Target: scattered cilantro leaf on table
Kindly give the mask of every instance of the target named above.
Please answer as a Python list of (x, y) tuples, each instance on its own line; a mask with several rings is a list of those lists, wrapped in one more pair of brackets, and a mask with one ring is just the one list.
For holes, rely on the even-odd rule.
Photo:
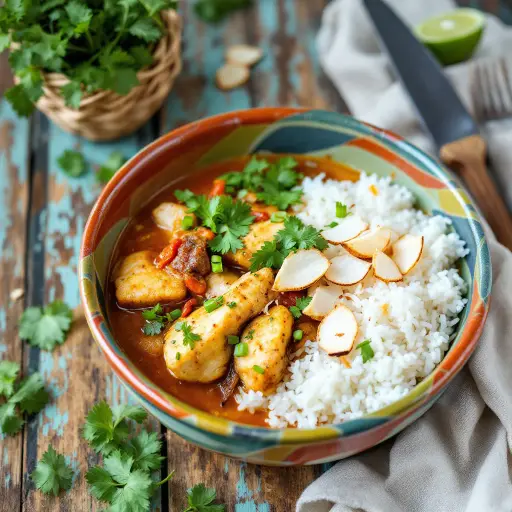
[(109, 504), (108, 510), (112, 512), (142, 512), (149, 511), (151, 498), (157, 487), (172, 479), (173, 471), (162, 481), (154, 481), (151, 477), (151, 472), (159, 469), (164, 458), (160, 455), (162, 443), (157, 434), (142, 429), (136, 434), (132, 433), (131, 425), (127, 420), (131, 419), (141, 424), (148, 415), (141, 407), (126, 405), (112, 409), (103, 401), (95, 405), (87, 416), (83, 434), (93, 448), (103, 456), (103, 465), (92, 466), (87, 472), (86, 478), (93, 496)]
[(207, 488), (203, 483), (194, 486), (187, 490), (188, 500), (188, 507), (182, 512), (225, 512), (225, 505), (216, 504), (212, 503), (216, 500), (216, 490), (211, 488)]
[(143, 409), (133, 406), (124, 406), (116, 407), (113, 411), (105, 401), (101, 401), (94, 406), (88, 413), (83, 431), (83, 436), (89, 443), (96, 452), (100, 452), (106, 455), (118, 447), (121, 442), (125, 441), (129, 434), (129, 428), (126, 419), (132, 419), (138, 423), (142, 423), (148, 415)]
[(245, 8), (252, 5), (252, 0), (197, 0), (194, 5), (194, 9), (197, 16), (207, 22), (214, 23), (221, 21), (225, 18), (232, 12), (236, 10)]
[(278, 269), (282, 265), (284, 260), (290, 253), (295, 252), (300, 249), (308, 249), (315, 248), (323, 251), (328, 245), (327, 241), (321, 236), (320, 232), (312, 226), (306, 225), (297, 217), (293, 216), (289, 216), (284, 221), (284, 227), (276, 233), (273, 241), (264, 243), (260, 249), (252, 255), (250, 270), (254, 272), (262, 268), (267, 267)]
[(291, 306), (289, 309), (295, 319), (299, 319), (302, 315), (302, 311), (309, 305), (312, 300), (312, 297), (301, 297), (296, 299), (296, 303), (295, 306)]
[(232, 172), (224, 174), (219, 178), (226, 182), (226, 192), (232, 193), (238, 190), (250, 190), (256, 193), (256, 198), (268, 205), (276, 206), (280, 211), (286, 211), (290, 206), (301, 203), (302, 191), (296, 188), (304, 176), (295, 170), (298, 164), (294, 158), (288, 156), (271, 163), (264, 159), (252, 158), (241, 172)]
[(10, 361), (4, 360), (0, 362), (0, 394), (7, 398), (11, 396), (14, 392), (14, 383), (19, 374), (20, 368), (20, 364)]
[(87, 170), (87, 166), (86, 161), (82, 153), (78, 151), (74, 150), (66, 150), (58, 157), (57, 162), (62, 171), (66, 173), (69, 177), (79, 177), (83, 175)]
[[(8, 395), (4, 394), (8, 400), (0, 406), (0, 432), (10, 435), (14, 435), (20, 430), (24, 423), (21, 413), (25, 412), (30, 414), (38, 412), (47, 404), (49, 396), (47, 392), (44, 388), (43, 380), (40, 374), (34, 373), (22, 381), (17, 387), (13, 380), (7, 387)], [(7, 380), (10, 381), (15, 367), (19, 368), (19, 364), (6, 361), (2, 361), (2, 367), (11, 369), (7, 373)], [(4, 363), (10, 363), (8, 366)]]
[(235, 252), (243, 247), (243, 243), (240, 239), (249, 233), (249, 227), (254, 221), (254, 217), (251, 213), (251, 206), (244, 202), (235, 200), (229, 196), (222, 195), (209, 198), (203, 195), (195, 195), (189, 190), (178, 190), (174, 193), (178, 200), (185, 203), (189, 212), (195, 213), (202, 225), (212, 230), (216, 235), (214, 239), (209, 242), (209, 246), (212, 251), (218, 253), (225, 254), (229, 252)]
[(30, 307), (25, 310), (20, 319), (19, 324), (19, 332), (20, 338), (28, 341), (31, 345), (36, 346), (42, 349), (51, 351), (59, 344), (63, 343), (70, 328), (72, 320), (72, 310), (63, 301), (57, 300), (42, 308), (40, 307)]
[(73, 471), (66, 462), (64, 456), (57, 453), (50, 444), (47, 450), (37, 464), (35, 469), (30, 475), (37, 489), (41, 490), (45, 494), (52, 494), (56, 497), (61, 490), (68, 490), (72, 487)]
[(124, 164), (127, 160), (122, 153), (116, 151), (112, 152), (107, 160), (104, 164), (100, 166), (96, 174), (96, 177), (99, 182), (105, 184), (109, 182), (115, 174)]

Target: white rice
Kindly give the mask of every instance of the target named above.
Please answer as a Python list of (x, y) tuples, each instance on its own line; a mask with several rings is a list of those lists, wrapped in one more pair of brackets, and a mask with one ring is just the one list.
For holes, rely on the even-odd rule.
[[(252, 411), (259, 408), (269, 408), (268, 424), (272, 427), (313, 427), (320, 424), (341, 422), (348, 419), (357, 418), (386, 406), (406, 395), (421, 379), (430, 374), (443, 357), (448, 348), (460, 313), (467, 301), (463, 297), (467, 288), (454, 265), (455, 261), (469, 253), (456, 233), (448, 233), (450, 221), (442, 216), (429, 216), (413, 208), (414, 198), (409, 189), (392, 183), (390, 179), (362, 174), (358, 182), (326, 180), (323, 175), (305, 179), (302, 185), (306, 207), (297, 214), (306, 223), (320, 229), (335, 220), (336, 200), (352, 206), (351, 211), (358, 214), (372, 226), (380, 225), (390, 228), (399, 235), (407, 233), (424, 235), (424, 250), (421, 260), (402, 282), (386, 284), (370, 276), (356, 286), (339, 288), (343, 296), (339, 301), (352, 309), (359, 326), (359, 333), (355, 345), (368, 338), (376, 355), (364, 364), (359, 350), (354, 349), (348, 357), (351, 368), (345, 367), (338, 357), (331, 357), (319, 349), (316, 342), (308, 340), (289, 366), (289, 374), (272, 396), (265, 397), (259, 392), (241, 390), (237, 395), (238, 409)], [(330, 246), (325, 253), (330, 257), (344, 250), (338, 246)], [(378, 190), (378, 196), (371, 192), (372, 185)]]

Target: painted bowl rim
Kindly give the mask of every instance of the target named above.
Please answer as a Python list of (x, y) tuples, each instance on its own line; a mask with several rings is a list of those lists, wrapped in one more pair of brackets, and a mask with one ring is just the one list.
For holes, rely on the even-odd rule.
[[(379, 428), (389, 421), (408, 414), (415, 404), (419, 403), (428, 395), (433, 397), (439, 394), (455, 376), (467, 361), (475, 348), (483, 329), (489, 308), (489, 301), (485, 302), (479, 323), (471, 325), (472, 333), (465, 341), (446, 354), (442, 361), (451, 360), (452, 364), (448, 371), (444, 370), (439, 378), (434, 380), (431, 387), (415, 394), (420, 383), (401, 399), (380, 410), (357, 419), (335, 424), (308, 428), (289, 427), (280, 429), (250, 425), (215, 416), (192, 406), (161, 390), (165, 396), (148, 387), (118, 355), (95, 321), (99, 314), (92, 314), (93, 301), (86, 294), (88, 277), (83, 274), (82, 264), (79, 264), (79, 279), (80, 294), (89, 328), (111, 367), (126, 385), (160, 411), (201, 430), (221, 435), (236, 436), (267, 441), (279, 438), (281, 444), (324, 441), (335, 437), (356, 435), (363, 432), (344, 433), (344, 428), (351, 422), (367, 418), (378, 417), (384, 410), (389, 416), (384, 422), (363, 430), (367, 433)], [(128, 161), (124, 165), (105, 186), (98, 198), (85, 225), (80, 252), (80, 263), (93, 252), (90, 248), (97, 245), (93, 242), (100, 231), (99, 226), (103, 220), (102, 211), (113, 199), (115, 191), (122, 187), (133, 167), (143, 165), (146, 158), (156, 156), (165, 148), (182, 145), (185, 140), (197, 137), (219, 127), (239, 126), (245, 124), (271, 123), (295, 114), (304, 114), (318, 109), (294, 107), (262, 107), (233, 111), (201, 119), (170, 131), (146, 146)], [(467, 191), (461, 183), (454, 184), (454, 179), (439, 162), (391, 131), (379, 128), (344, 114), (329, 112), (347, 120), (353, 126), (363, 127), (392, 145), (400, 144), (401, 149), (428, 163), (452, 192), (460, 198), (457, 188)], [(471, 202), (463, 205), (466, 218), (470, 216), (480, 222), (478, 211)], [(490, 271), (485, 284), (490, 289), (492, 285)], [(485, 237), (478, 242), (488, 251)], [(439, 364), (429, 376), (435, 375)], [(340, 427), (338, 432), (332, 427)], [(473, 229), (470, 234), (476, 237)], [(464, 330), (469, 329), (467, 323)]]

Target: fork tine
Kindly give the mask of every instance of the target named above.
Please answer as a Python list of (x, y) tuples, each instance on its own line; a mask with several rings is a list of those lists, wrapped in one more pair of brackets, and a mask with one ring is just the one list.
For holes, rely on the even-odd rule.
[(473, 104), (475, 117), (479, 122), (485, 119), (486, 113), (486, 108), (481, 73), (480, 65), (477, 61), (473, 66), (472, 74), (471, 95), (473, 99)]

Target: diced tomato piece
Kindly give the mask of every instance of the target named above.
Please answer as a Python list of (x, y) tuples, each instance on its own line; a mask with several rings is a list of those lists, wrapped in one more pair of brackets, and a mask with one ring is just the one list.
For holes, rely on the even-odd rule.
[(215, 233), (211, 230), (207, 228), (203, 227), (199, 227), (196, 231), (197, 235), (204, 239), (209, 241), (214, 239), (215, 237)]
[(283, 292), (279, 294), (278, 302), (283, 305), (287, 307), (295, 306), (297, 299), (305, 296), (305, 291), (291, 291), (287, 292)]
[(213, 181), (213, 185), (209, 195), (209, 197), (220, 196), (218, 195), (223, 195), (225, 191), (226, 183), (224, 180), (217, 179)]
[(201, 277), (199, 278), (189, 274), (185, 276), (184, 280), (186, 288), (193, 293), (199, 295), (203, 295), (206, 293), (207, 285), (205, 280)]
[(183, 244), (183, 240), (179, 238), (174, 240), (170, 244), (165, 247), (157, 257), (155, 261), (157, 268), (162, 269), (170, 263), (176, 256), (178, 252), (180, 246)]
[(189, 316), (192, 312), (194, 308), (197, 304), (197, 300), (196, 298), (192, 298), (185, 302), (185, 303), (182, 309), (182, 312), (181, 317), (184, 318)]
[(255, 217), (255, 222), (261, 222), (266, 221), (270, 219), (270, 215), (265, 211), (260, 211), (252, 210), (251, 213), (251, 215)]

